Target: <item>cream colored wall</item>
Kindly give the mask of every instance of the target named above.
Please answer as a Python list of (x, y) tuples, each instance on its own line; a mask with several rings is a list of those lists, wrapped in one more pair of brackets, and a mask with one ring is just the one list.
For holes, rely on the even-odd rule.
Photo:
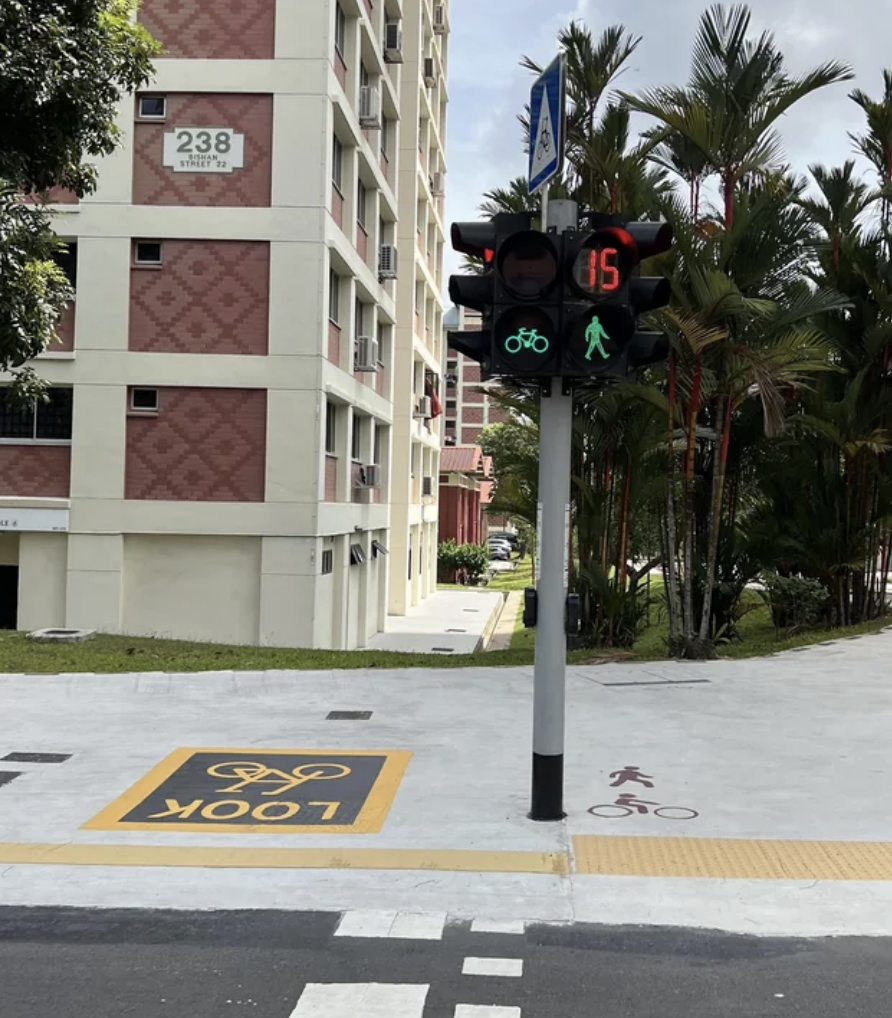
[(258, 643), (261, 584), (261, 540), (252, 538), (142, 535), (130, 534), (124, 540), (124, 587), (122, 631), (132, 635), (154, 635), (182, 639), (249, 644)]
[(28, 631), (43, 628), (65, 627), (66, 623), (66, 577), (68, 553), (68, 536), (63, 533), (22, 533), (19, 537), (18, 561), (19, 565), (18, 629)]

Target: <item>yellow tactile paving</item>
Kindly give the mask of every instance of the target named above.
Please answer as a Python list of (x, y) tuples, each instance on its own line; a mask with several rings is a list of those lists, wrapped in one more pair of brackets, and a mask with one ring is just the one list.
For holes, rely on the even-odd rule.
[(573, 837), (574, 869), (578, 874), (617, 875), (627, 876), (787, 880), (892, 880), (892, 842), (853, 842), (602, 836), (580, 836)]
[(569, 873), (569, 857), (563, 853), (520, 851), (427, 850), (422, 849), (230, 848), (82, 844), (0, 843), (0, 864), (79, 865), (109, 866), (222, 868), (415, 870), (544, 874), (561, 875)]

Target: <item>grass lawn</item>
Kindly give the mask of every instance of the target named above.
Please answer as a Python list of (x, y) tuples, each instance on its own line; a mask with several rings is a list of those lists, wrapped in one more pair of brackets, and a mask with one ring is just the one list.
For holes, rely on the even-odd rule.
[[(758, 657), (798, 647), (812, 645), (827, 641), (856, 637), (880, 631), (890, 625), (887, 618), (844, 629), (805, 631), (788, 638), (778, 637), (772, 624), (769, 610), (755, 590), (744, 593), (744, 603), (749, 609), (739, 624), (740, 639), (717, 648), (721, 658), (739, 658)], [(639, 638), (630, 652), (592, 649), (570, 653), (569, 659), (578, 662), (600, 656), (616, 656), (618, 660), (644, 661), (665, 659), (668, 627), (657, 602), (651, 609), (651, 622)], [(524, 630), (519, 612), (510, 650), (533, 652), (536, 630)], [(663, 585), (655, 576), (651, 587), (656, 598)]]
[(470, 587), (460, 584), (437, 583), (437, 590), (458, 590), (469, 591), (478, 590), (482, 592), (493, 591), (504, 591), (521, 590), (532, 584), (532, 560), (528, 555), (524, 560), (513, 559), (517, 566), (515, 571), (501, 571), (494, 574), (486, 586)]
[[(138, 637), (99, 635), (83, 643), (52, 645), (32, 642), (24, 633), (0, 631), (0, 673), (53, 674), (68, 672), (118, 673), (123, 672), (169, 672), (364, 669), (391, 669), (410, 668), (443, 669), (531, 665), (533, 661), (535, 630), (524, 630), (519, 611), (510, 650), (464, 655), (432, 654), (404, 654), (371, 650), (351, 651), (332, 651), (233, 646)], [(889, 623), (887, 619), (841, 630), (803, 632), (789, 639), (777, 639), (766, 607), (755, 592), (747, 592), (746, 599), (752, 607), (740, 623), (741, 640), (719, 648), (720, 657), (754, 657), (829, 640), (849, 638), (880, 631)], [(619, 661), (643, 661), (664, 659), (666, 626), (656, 604), (651, 611), (651, 625), (646, 629), (631, 652), (590, 649), (571, 652), (567, 659), (574, 664), (614, 657)], [(527, 558), (514, 573), (499, 574), (485, 590), (519, 590), (531, 583), (531, 562)]]

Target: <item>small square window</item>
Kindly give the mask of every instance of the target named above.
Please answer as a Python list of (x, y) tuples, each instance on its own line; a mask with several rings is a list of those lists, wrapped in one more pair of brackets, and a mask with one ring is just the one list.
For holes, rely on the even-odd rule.
[(139, 98), (139, 117), (145, 119), (153, 119), (162, 120), (166, 118), (166, 97), (160, 96), (143, 96)]
[(331, 574), (333, 571), (333, 551), (330, 549), (324, 551), (323, 549), (321, 561), (321, 574)]
[(159, 241), (139, 241), (135, 242), (134, 259), (135, 263), (139, 265), (160, 265), (162, 262), (162, 243)]
[(131, 391), (131, 408), (134, 411), (149, 412), (157, 412), (158, 408), (158, 390), (154, 388), (133, 388)]

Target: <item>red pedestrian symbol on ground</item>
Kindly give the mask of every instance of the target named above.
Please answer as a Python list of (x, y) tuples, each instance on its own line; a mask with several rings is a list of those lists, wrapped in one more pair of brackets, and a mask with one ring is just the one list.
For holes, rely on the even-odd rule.
[(611, 783), (610, 787), (617, 787), (627, 782), (639, 782), (647, 788), (653, 788), (652, 776), (641, 774), (639, 766), (628, 765), (620, 770), (613, 772), (609, 775), (611, 779), (617, 779)]

